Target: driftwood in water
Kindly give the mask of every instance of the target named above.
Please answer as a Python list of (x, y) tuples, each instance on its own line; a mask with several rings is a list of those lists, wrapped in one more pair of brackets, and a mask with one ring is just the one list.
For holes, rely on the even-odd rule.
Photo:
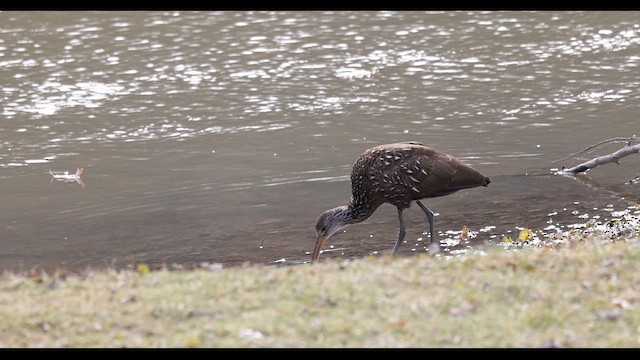
[[(617, 142), (625, 142), (625, 146), (615, 152), (605, 155), (596, 157), (580, 164), (567, 168), (563, 167), (558, 173), (564, 175), (574, 175), (595, 168), (596, 166), (612, 162), (618, 164), (620, 159), (631, 154), (640, 153), (640, 144), (633, 145), (633, 143), (639, 140), (635, 135), (629, 138), (616, 138), (605, 140), (590, 146), (578, 152), (556, 161), (554, 163), (571, 158), (584, 153), (591, 153), (605, 144)], [(631, 179), (626, 182), (630, 183), (636, 179), (640, 178), (640, 173), (639, 173)]]

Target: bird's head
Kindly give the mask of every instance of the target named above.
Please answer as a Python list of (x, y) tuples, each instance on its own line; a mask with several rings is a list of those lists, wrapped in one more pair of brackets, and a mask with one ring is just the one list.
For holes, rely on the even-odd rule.
[(352, 223), (348, 208), (347, 206), (341, 206), (336, 208), (325, 211), (318, 219), (316, 223), (316, 233), (317, 237), (312, 258), (312, 262), (317, 261), (324, 242), (335, 233), (343, 227)]

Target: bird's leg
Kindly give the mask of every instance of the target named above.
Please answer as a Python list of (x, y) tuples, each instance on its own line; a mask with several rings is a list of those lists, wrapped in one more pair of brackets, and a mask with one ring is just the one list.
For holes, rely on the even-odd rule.
[(428, 219), (430, 232), (431, 242), (432, 244), (434, 241), (434, 214), (429, 208), (424, 205), (418, 200), (416, 200), (416, 202), (421, 208), (425, 213)]
[(402, 209), (398, 208), (399, 223), (400, 225), (398, 232), (398, 236), (395, 244), (392, 251), (392, 255), (394, 255), (397, 251), (404, 238), (406, 233), (405, 228), (405, 226), (402, 214)]

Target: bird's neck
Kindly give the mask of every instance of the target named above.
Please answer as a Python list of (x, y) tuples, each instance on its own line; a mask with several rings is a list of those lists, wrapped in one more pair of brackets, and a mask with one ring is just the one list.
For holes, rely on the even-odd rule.
[(363, 221), (369, 218), (375, 211), (380, 205), (370, 201), (365, 201), (360, 198), (354, 198), (352, 197), (349, 203), (346, 207), (346, 212), (348, 212), (349, 218), (352, 219), (353, 223), (358, 223)]

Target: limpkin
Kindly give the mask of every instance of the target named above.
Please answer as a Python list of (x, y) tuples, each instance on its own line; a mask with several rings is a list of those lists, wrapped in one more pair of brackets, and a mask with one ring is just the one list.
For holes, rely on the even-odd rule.
[(486, 186), (491, 182), (488, 178), (470, 166), (452, 156), (417, 142), (404, 142), (377, 146), (367, 150), (356, 160), (351, 173), (352, 196), (348, 204), (325, 211), (316, 222), (317, 237), (312, 258), (312, 263), (318, 260), (323, 244), (328, 238), (345, 226), (366, 221), (384, 202), (397, 206), (399, 221), (399, 230), (392, 254), (396, 253), (405, 236), (405, 227), (402, 212), (410, 206), (411, 202), (415, 201), (428, 217), (431, 243), (434, 243), (434, 213), (419, 200), (451, 194), (459, 190), (481, 186)]

